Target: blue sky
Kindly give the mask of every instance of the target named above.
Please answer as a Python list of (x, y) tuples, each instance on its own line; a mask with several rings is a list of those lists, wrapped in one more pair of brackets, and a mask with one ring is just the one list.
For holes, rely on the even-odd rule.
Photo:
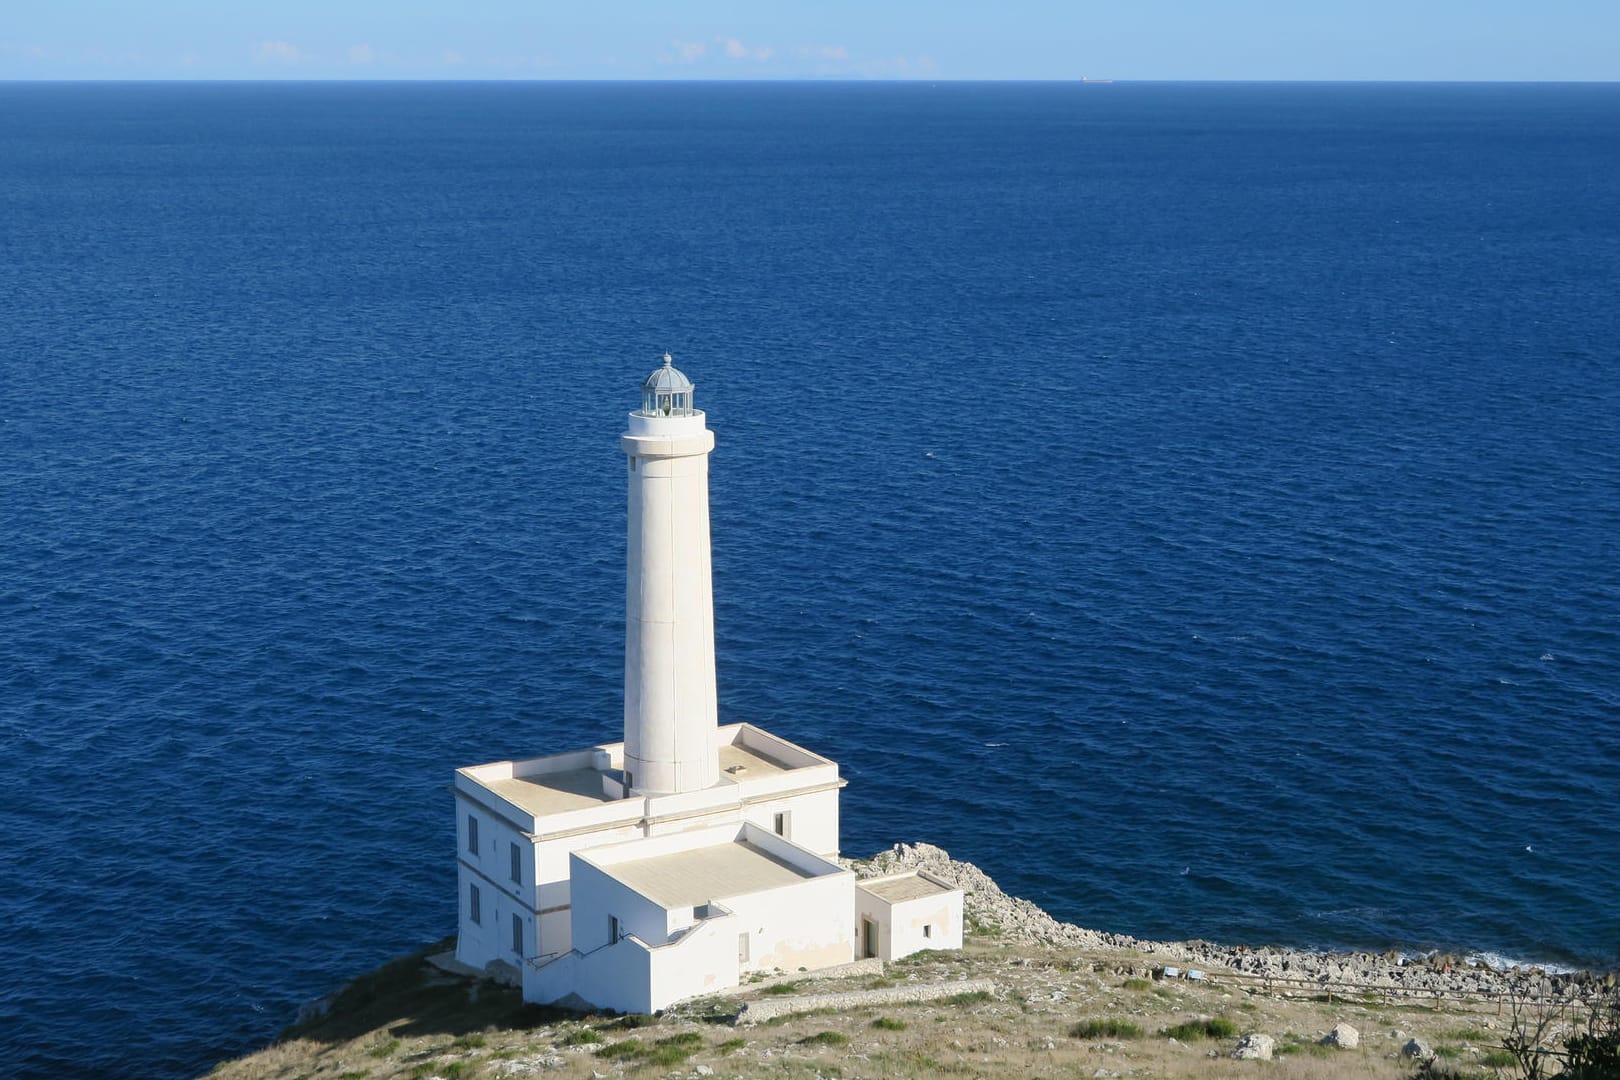
[(1129, 79), (1620, 80), (1620, 0), (985, 0), (752, 0), (570, 0), (6, 0), (0, 19), (0, 79), (732, 79), (793, 78), (1074, 79), (1083, 76)]

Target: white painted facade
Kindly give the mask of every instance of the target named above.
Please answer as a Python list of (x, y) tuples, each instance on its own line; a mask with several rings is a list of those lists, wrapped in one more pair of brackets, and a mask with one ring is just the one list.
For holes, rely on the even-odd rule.
[[(752, 971), (826, 967), (852, 960), (853, 940), (847, 916), (854, 902), (854, 874), (758, 827), (744, 822), (578, 852), (572, 857), (576, 947), (552, 963), (525, 967), (523, 985), (526, 1000), (555, 1001), (573, 995), (596, 1006), (626, 1012), (651, 1012), (688, 997), (734, 987)], [(664, 896), (624, 870), (659, 863), (697, 893)], [(748, 872), (749, 861), (766, 867), (780, 880), (762, 882)], [(711, 856), (706, 867), (697, 866), (701, 856)]]
[(457, 959), (520, 984), (529, 1002), (565, 1001), (644, 1013), (693, 995), (734, 986), (750, 971), (823, 967), (850, 961), (863, 943), (864, 919), (881, 920), (883, 949), (906, 948), (925, 931), (943, 936), (917, 948), (961, 946), (961, 893), (955, 892), (954, 933), (942, 923), (916, 923), (916, 918), (949, 919), (948, 899), (922, 912), (916, 898), (886, 898), (857, 888), (852, 874), (838, 868), (840, 778), (837, 763), (749, 724), (717, 725), (708, 499), (708, 457), (714, 443), (689, 381), (666, 360), (643, 384), (643, 408), (631, 414), (623, 437), (628, 487), (624, 739), (579, 750), (463, 768), (455, 773), (459, 903)]
[(857, 921), (855, 929), (858, 956), (894, 960), (928, 949), (956, 950), (962, 947), (964, 898), (962, 890), (927, 872), (918, 870), (860, 881), (855, 894)]

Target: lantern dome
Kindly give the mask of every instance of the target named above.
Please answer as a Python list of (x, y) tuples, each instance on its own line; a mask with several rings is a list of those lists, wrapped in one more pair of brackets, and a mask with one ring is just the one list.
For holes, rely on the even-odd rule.
[(684, 373), (673, 367), (672, 357), (667, 351), (663, 358), (663, 365), (648, 376), (642, 385), (642, 416), (677, 416), (684, 417), (694, 415), (693, 400), (694, 385)]

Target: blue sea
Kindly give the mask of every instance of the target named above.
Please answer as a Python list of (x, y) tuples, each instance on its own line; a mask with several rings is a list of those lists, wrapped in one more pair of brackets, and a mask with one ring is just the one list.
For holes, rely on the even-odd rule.
[(0, 84), (0, 1062), (20, 1076), (182, 1077), (268, 1041), (308, 998), (455, 927), (452, 768), (619, 738), (623, 644), (624, 416), (666, 348), (694, 382), (719, 443), (711, 462), (720, 718), (757, 723), (842, 762), (845, 853), (931, 840), (1067, 921), (1131, 935), (1295, 946), (1465, 950), (1545, 964), (1613, 966), (1620, 934), (1620, 84)]

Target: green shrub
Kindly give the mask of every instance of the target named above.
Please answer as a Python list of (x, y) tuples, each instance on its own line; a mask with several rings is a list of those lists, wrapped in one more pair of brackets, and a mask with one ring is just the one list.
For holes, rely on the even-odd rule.
[(558, 1045), (565, 1046), (573, 1046), (602, 1043), (602, 1036), (596, 1031), (588, 1027), (582, 1027), (560, 1040)]
[(1099, 1038), (1132, 1039), (1141, 1037), (1141, 1031), (1137, 1024), (1126, 1020), (1115, 1018), (1103, 1018), (1082, 1021), (1074, 1025), (1070, 1030), (1070, 1036), (1074, 1038), (1092, 1039)]
[(682, 1064), (695, 1052), (695, 1048), (690, 1048), (678, 1046), (661, 1046), (653, 1049), (641, 1059), (650, 1065), (669, 1066)]
[(1595, 1017), (1588, 1032), (1569, 1036), (1565, 1042), (1565, 1067), (1562, 1077), (1566, 1080), (1614, 1080), (1620, 1076), (1620, 1003), (1616, 1003), (1607, 1022)]
[(632, 1030), (656, 1025), (659, 1021), (658, 1017), (646, 1014), (626, 1014), (608, 1022), (598, 1025), (598, 1030), (607, 1031)]
[(1167, 1038), (1172, 1038), (1182, 1041), (1190, 1041), (1207, 1038), (1220, 1039), (1235, 1037), (1238, 1032), (1237, 1025), (1231, 1020), (1224, 1018), (1211, 1018), (1206, 1020), (1191, 1020), (1162, 1030), (1161, 1035)]
[(891, 1031), (901, 1031), (907, 1029), (907, 1024), (903, 1021), (887, 1017), (880, 1017), (873, 1020), (870, 1026), (875, 1029)]
[(1517, 1059), (1505, 1049), (1497, 1048), (1486, 1051), (1480, 1059), (1480, 1065), (1491, 1068), (1505, 1068), (1513, 1065)]
[(1151, 980), (1139, 977), (1132, 977), (1124, 980), (1122, 987), (1127, 990), (1134, 991), (1143, 991), (1150, 990), (1153, 984)]
[(1453, 1045), (1443, 1044), (1435, 1047), (1434, 1052), (1437, 1057), (1447, 1060), (1454, 1060), (1460, 1057), (1462, 1052), (1460, 1047)]
[(655, 1045), (659, 1047), (694, 1047), (701, 1046), (703, 1038), (699, 1032), (682, 1032), (657, 1040)]
[(785, 982), (774, 984), (765, 988), (762, 993), (768, 995), (784, 995), (791, 994), (798, 990), (801, 984), (798, 982)]
[(379, 1059), (391, 1056), (399, 1048), (400, 1040), (396, 1038), (392, 1038), (368, 1048), (366, 1052), (370, 1057)]
[(979, 1003), (990, 1000), (991, 996), (990, 992), (983, 990), (978, 990), (952, 995), (943, 999), (944, 1004), (956, 1006)]
[(635, 1036), (621, 1041), (603, 1046), (595, 1052), (597, 1057), (613, 1060), (628, 1060), (646, 1056), (653, 1049)]
[(1276, 1046), (1274, 1051), (1275, 1055), (1302, 1054), (1325, 1058), (1334, 1056), (1337, 1051), (1334, 1047), (1318, 1042), (1306, 1042), (1291, 1033), (1284, 1040)]
[(743, 1048), (746, 1044), (746, 1040), (739, 1037), (735, 1037), (726, 1040), (717, 1045), (715, 1049), (720, 1055), (726, 1055)]
[(815, 1034), (799, 1039), (797, 1044), (807, 1046), (845, 1046), (849, 1041), (848, 1037), (841, 1033), (833, 1031), (822, 1031)]
[(451, 1045), (451, 1049), (476, 1049), (483, 1048), (488, 1044), (485, 1036), (481, 1034), (467, 1034), (456, 1038)]
[(607, 1059), (667, 1066), (681, 1064), (702, 1047), (703, 1039), (698, 1032), (684, 1032), (658, 1040), (650, 1045), (635, 1037), (605, 1046), (596, 1051), (596, 1056)]

